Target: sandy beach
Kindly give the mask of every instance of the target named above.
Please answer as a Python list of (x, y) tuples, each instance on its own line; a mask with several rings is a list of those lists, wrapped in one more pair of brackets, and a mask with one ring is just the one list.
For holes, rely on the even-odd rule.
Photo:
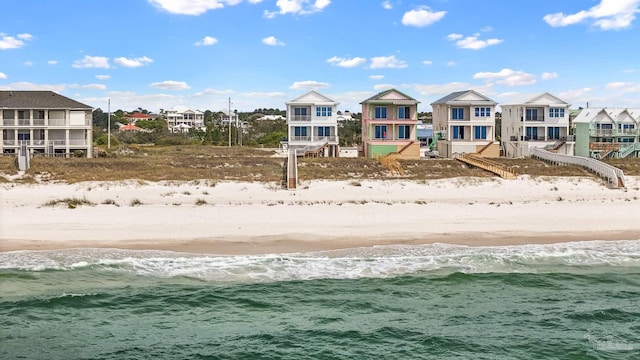
[[(303, 182), (296, 191), (283, 190), (274, 183), (215, 182), (204, 180), (185, 182), (148, 182), (133, 180), (118, 182), (88, 182), (72, 184), (50, 183), (27, 184), (1, 183), (0, 251), (75, 248), (153, 249), (218, 254), (245, 254), (299, 252), (393, 244), (449, 243), (476, 246), (545, 243), (584, 240), (640, 240), (640, 225), (636, 222), (640, 209), (640, 178), (627, 178), (627, 189), (611, 189), (594, 179), (574, 177), (550, 178), (533, 178), (522, 176), (515, 180), (458, 178), (419, 182), (402, 180), (384, 181), (368, 180)], [(71, 209), (62, 199), (79, 199), (87, 202)]]

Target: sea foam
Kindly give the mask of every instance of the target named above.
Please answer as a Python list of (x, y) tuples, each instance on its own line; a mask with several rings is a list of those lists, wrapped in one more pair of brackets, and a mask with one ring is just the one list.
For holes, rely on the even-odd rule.
[(604, 266), (609, 272), (617, 269), (640, 268), (640, 241), (586, 241), (563, 243), (484, 247), (474, 247), (436, 243), (425, 245), (395, 245), (301, 253), (234, 256), (224, 256), (157, 251), (147, 251), (108, 249), (75, 249), (51, 251), (16, 251), (0, 253), (0, 270), (12, 270), (29, 272), (90, 270), (167, 278), (184, 277), (206, 281), (225, 282), (248, 282), (326, 279), (384, 278), (406, 275), (427, 274), (444, 275), (457, 272), (468, 273), (529, 273), (601, 271)]

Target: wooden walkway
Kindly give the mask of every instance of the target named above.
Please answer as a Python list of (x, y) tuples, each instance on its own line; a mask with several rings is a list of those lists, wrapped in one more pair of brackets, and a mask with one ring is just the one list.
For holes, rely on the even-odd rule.
[(516, 172), (510, 167), (482, 157), (471, 154), (462, 153), (460, 154), (454, 154), (454, 158), (467, 164), (486, 170), (495, 174), (505, 179), (515, 179), (517, 176)]

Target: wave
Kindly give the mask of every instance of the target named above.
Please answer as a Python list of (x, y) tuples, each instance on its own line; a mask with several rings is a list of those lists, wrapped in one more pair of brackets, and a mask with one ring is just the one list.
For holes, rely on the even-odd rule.
[(248, 282), (331, 279), (382, 278), (421, 274), (447, 275), (454, 273), (535, 273), (607, 271), (640, 271), (640, 241), (587, 241), (566, 243), (489, 247), (477, 247), (443, 244), (379, 246), (306, 253), (235, 256), (223, 256), (156, 251), (121, 250), (117, 249), (75, 249), (52, 251), (16, 251), (0, 253), (0, 277), (22, 276), (26, 273), (60, 271), (92, 271), (170, 278), (183, 277), (205, 281), (224, 282)]

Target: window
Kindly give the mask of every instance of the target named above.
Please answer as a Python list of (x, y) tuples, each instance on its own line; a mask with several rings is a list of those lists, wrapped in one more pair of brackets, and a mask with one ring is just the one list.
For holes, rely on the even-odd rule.
[(319, 127), (317, 128), (318, 136), (323, 137), (329, 137), (330, 135), (330, 127), (326, 126), (328, 127)]
[(475, 110), (475, 116), (478, 117), (490, 117), (491, 115), (491, 108), (487, 107), (476, 107)]
[(375, 119), (386, 119), (387, 117), (387, 108), (385, 107), (375, 107)]
[(453, 139), (464, 139), (464, 127), (462, 126), (453, 126), (452, 129), (452, 133)]
[(3, 110), (3, 119), (14, 119), (15, 114), (14, 111), (15, 110)]
[(527, 121), (531, 121), (544, 120), (542, 119), (538, 119), (538, 114), (537, 110), (539, 109), (526, 109), (526, 119)]
[(563, 118), (565, 113), (565, 109), (563, 108), (550, 108), (549, 111), (549, 117), (552, 118)]
[(294, 127), (294, 136), (297, 137), (306, 137), (307, 135), (307, 128), (305, 127)]
[(399, 107), (398, 110), (398, 119), (410, 119), (410, 107), (406, 106), (407, 107)]
[(462, 108), (452, 108), (452, 120), (463, 120), (464, 118), (464, 109)]
[(527, 127), (526, 130), (526, 135), (527, 139), (525, 140), (537, 140), (538, 138), (538, 128), (534, 127)]
[(398, 127), (398, 139), (409, 139), (410, 137), (410, 126), (408, 125), (401, 125), (399, 126)]
[(319, 117), (331, 117), (332, 115), (332, 108), (330, 107), (316, 107), (316, 116)]
[(485, 126), (476, 126), (474, 127), (475, 135), (475, 139), (479, 139), (477, 140), (483, 139), (487, 139), (487, 127)]
[(386, 137), (387, 126), (385, 125), (376, 125), (375, 128), (375, 134), (374, 138), (377, 139), (385, 139)]
[(548, 139), (553, 139), (557, 140), (560, 139), (560, 127), (549, 127), (548, 130)]
[(301, 121), (310, 120), (309, 117), (310, 113), (309, 115), (308, 110), (310, 109), (306, 108), (297, 107), (292, 109), (294, 113), (293, 120), (296, 121)]

